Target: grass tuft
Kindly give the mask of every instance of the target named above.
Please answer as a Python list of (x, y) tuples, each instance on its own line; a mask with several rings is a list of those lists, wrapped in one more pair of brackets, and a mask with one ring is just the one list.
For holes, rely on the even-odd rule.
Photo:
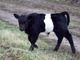
[(39, 47), (39, 49), (35, 49), (34, 51), (30, 51), (28, 50), (30, 46), (30, 44), (27, 38), (27, 35), (23, 32), (21, 32), (17, 29), (19, 28), (15, 26), (7, 23), (0, 20), (0, 60), (79, 60), (80, 59), (79, 55), (80, 57), (80, 54), (78, 53), (74, 54), (70, 53), (72, 52), (68, 50), (71, 50), (67, 48), (69, 46), (64, 46), (66, 47), (62, 46), (61, 48), (58, 52), (54, 52), (53, 49), (55, 45), (55, 41), (54, 41), (50, 43), (49, 41), (49, 43), (44, 40), (46, 39), (40, 38), (38, 39), (37, 44)]

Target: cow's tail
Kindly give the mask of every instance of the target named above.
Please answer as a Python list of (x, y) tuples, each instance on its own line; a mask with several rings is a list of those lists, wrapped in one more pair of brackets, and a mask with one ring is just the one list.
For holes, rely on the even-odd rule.
[(61, 13), (63, 14), (63, 16), (64, 14), (67, 19), (67, 25), (69, 25), (70, 19), (69, 13), (65, 11)]

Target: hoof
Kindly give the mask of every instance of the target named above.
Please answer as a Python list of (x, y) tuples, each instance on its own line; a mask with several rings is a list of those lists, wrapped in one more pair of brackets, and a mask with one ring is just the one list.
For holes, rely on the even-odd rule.
[(54, 51), (58, 51), (57, 47), (56, 49), (55, 47)]
[(37, 48), (39, 47), (35, 44), (34, 47)]
[(30, 46), (29, 51), (33, 51), (34, 49), (34, 47), (32, 46)]
[(76, 50), (73, 50), (72, 53), (75, 54), (76, 52)]

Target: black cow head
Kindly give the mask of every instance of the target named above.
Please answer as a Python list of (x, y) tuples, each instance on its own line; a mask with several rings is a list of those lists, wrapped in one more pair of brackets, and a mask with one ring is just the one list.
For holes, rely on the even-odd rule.
[(27, 29), (29, 24), (29, 20), (27, 16), (25, 15), (21, 15), (21, 16), (17, 14), (14, 14), (14, 17), (18, 19), (19, 27), (19, 28), (21, 31), (25, 31), (25, 29)]

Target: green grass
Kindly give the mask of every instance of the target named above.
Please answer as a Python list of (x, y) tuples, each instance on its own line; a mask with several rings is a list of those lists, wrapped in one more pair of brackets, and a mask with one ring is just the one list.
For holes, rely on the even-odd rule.
[(70, 27), (69, 28), (72, 33), (73, 34), (79, 37), (80, 37), (80, 28), (79, 24), (80, 26), (80, 21), (72, 20), (71, 19)]
[(79, 53), (73, 54), (72, 55), (70, 48), (69, 50), (68, 46), (63, 46), (60, 48), (58, 52), (54, 52), (53, 49), (55, 45), (55, 41), (51, 42), (46, 42), (45, 39), (44, 39), (40, 37), (39, 38), (37, 42), (37, 43), (39, 47), (39, 49), (36, 49), (33, 51), (32, 52), (28, 50), (30, 45), (29, 41), (27, 39), (27, 35), (23, 32), (21, 32), (17, 29), (19, 28), (15, 26), (7, 23), (8, 22), (4, 22), (0, 20), (0, 60), (79, 60), (80, 58), (80, 54)]

